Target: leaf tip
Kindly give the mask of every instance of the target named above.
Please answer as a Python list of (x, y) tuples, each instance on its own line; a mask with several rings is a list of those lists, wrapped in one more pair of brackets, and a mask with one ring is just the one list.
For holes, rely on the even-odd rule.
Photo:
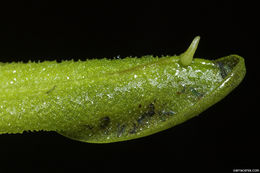
[(192, 42), (186, 51), (180, 55), (180, 62), (183, 66), (187, 66), (190, 65), (193, 59), (193, 57), (198, 46), (200, 40), (200, 36), (196, 36), (193, 40)]

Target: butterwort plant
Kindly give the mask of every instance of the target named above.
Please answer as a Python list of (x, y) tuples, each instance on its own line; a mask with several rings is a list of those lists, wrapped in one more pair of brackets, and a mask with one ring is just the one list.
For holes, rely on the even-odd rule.
[(180, 124), (197, 115), (222, 99), (238, 86), (246, 74), (244, 59), (238, 55), (231, 55), (214, 60), (209, 60), (197, 58), (193, 58), (201, 37), (196, 36), (187, 50), (179, 56), (169, 56), (157, 57), (151, 56), (135, 57), (111, 60), (104, 58), (100, 60), (96, 59), (81, 61), (63, 61), (59, 63), (55, 61), (33, 62), (22, 63), (24, 62), (0, 63), (0, 133), (22, 133), (26, 131), (55, 131), (69, 138), (80, 141), (94, 143), (106, 143), (122, 141), (138, 138), (153, 134)]

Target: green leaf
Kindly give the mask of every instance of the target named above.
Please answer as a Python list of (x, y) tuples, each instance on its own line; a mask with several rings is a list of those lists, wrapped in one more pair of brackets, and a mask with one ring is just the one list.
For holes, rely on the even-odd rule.
[(60, 63), (53, 61), (48, 61), (40, 63), (31, 62), (27, 63), (4, 63), (0, 65), (0, 133), (21, 133), (25, 131), (55, 131), (69, 138), (85, 142), (100, 143), (105, 143), (123, 141), (150, 135), (174, 126), (192, 118), (222, 99), (236, 87), (242, 80), (246, 72), (243, 58), (237, 55), (231, 55), (214, 61), (195, 58), (187, 64), (182, 64), (179, 56), (170, 56), (160, 57), (146, 56), (139, 58), (128, 58), (111, 60), (105, 59), (100, 60), (72, 61), (64, 61)]

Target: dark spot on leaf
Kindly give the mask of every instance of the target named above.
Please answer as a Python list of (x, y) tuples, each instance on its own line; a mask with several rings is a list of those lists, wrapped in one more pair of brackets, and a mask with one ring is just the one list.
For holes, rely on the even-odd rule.
[(179, 95), (184, 93), (186, 89), (186, 86), (183, 86), (183, 89), (181, 91), (177, 91), (178, 96)]
[(155, 113), (155, 107), (153, 103), (151, 103), (150, 105), (149, 103), (148, 110), (137, 119), (138, 124), (143, 124), (144, 120), (149, 117), (152, 117)]
[(163, 110), (160, 114), (160, 118), (162, 121), (166, 121), (167, 117), (172, 116), (176, 113), (175, 112), (170, 110), (171, 111), (167, 111)]
[(149, 107), (147, 114), (149, 116), (153, 116), (155, 113), (155, 108), (154, 104), (150, 104)]
[(138, 107), (141, 108), (141, 104), (140, 103)]
[(53, 92), (56, 87), (56, 85), (54, 85), (51, 89), (46, 92), (46, 94), (48, 94), (52, 92), (52, 90)]
[(137, 126), (134, 122), (133, 124), (133, 128), (129, 131), (131, 132), (128, 133), (133, 134), (137, 132)]
[(203, 94), (199, 92), (195, 89), (191, 87), (190, 86), (190, 90), (194, 96), (195, 94), (195, 96), (200, 98), (204, 95)]
[(137, 120), (138, 124), (143, 124), (144, 121), (146, 117), (146, 114), (142, 114)]
[(220, 71), (221, 77), (224, 79), (226, 77), (228, 73), (226, 68), (222, 62), (216, 62), (216, 64), (218, 67)]
[(110, 122), (110, 118), (107, 116), (103, 117), (100, 119), (100, 128), (104, 129), (105, 128), (108, 126)]
[(122, 136), (122, 135), (125, 131), (126, 125), (121, 125), (123, 126), (118, 125), (117, 136), (118, 137)]

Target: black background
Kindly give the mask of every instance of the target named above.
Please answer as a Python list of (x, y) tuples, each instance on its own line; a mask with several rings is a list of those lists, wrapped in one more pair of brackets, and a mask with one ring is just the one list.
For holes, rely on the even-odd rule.
[(139, 171), (144, 169), (145, 171), (156, 170), (162, 172), (177, 170), (181, 172), (188, 170), (214, 172), (231, 172), (235, 168), (260, 168), (259, 151), (259, 123), (257, 119), (259, 115), (258, 102), (259, 93), (258, 52), (259, 43), (256, 42), (258, 17), (258, 11), (255, 9), (256, 5), (248, 2), (230, 1), (223, 2), (217, 1), (171, 2), (157, 1), (141, 2), (125, 1), (87, 2), (89, 3), (46, 1), (22, 1), (1, 5), (0, 20), (0, 61), (4, 62), (36, 60), (52, 60), (98, 58), (108, 57), (106, 58), (133, 56), (141, 56), (149, 54), (161, 56), (179, 54), (184, 51), (196, 35), (201, 35), (201, 41), (195, 57), (213, 59), (232, 54), (238, 54), (245, 58), (247, 73), (242, 83), (229, 95), (223, 100), (207, 110), (199, 116), (171, 129), (143, 138), (124, 142), (100, 145), (84, 143), (71, 140), (52, 132), (25, 133), (21, 135), (0, 135), (0, 170), (21, 170), (40, 172), (75, 170), (93, 171), (102, 170)]

